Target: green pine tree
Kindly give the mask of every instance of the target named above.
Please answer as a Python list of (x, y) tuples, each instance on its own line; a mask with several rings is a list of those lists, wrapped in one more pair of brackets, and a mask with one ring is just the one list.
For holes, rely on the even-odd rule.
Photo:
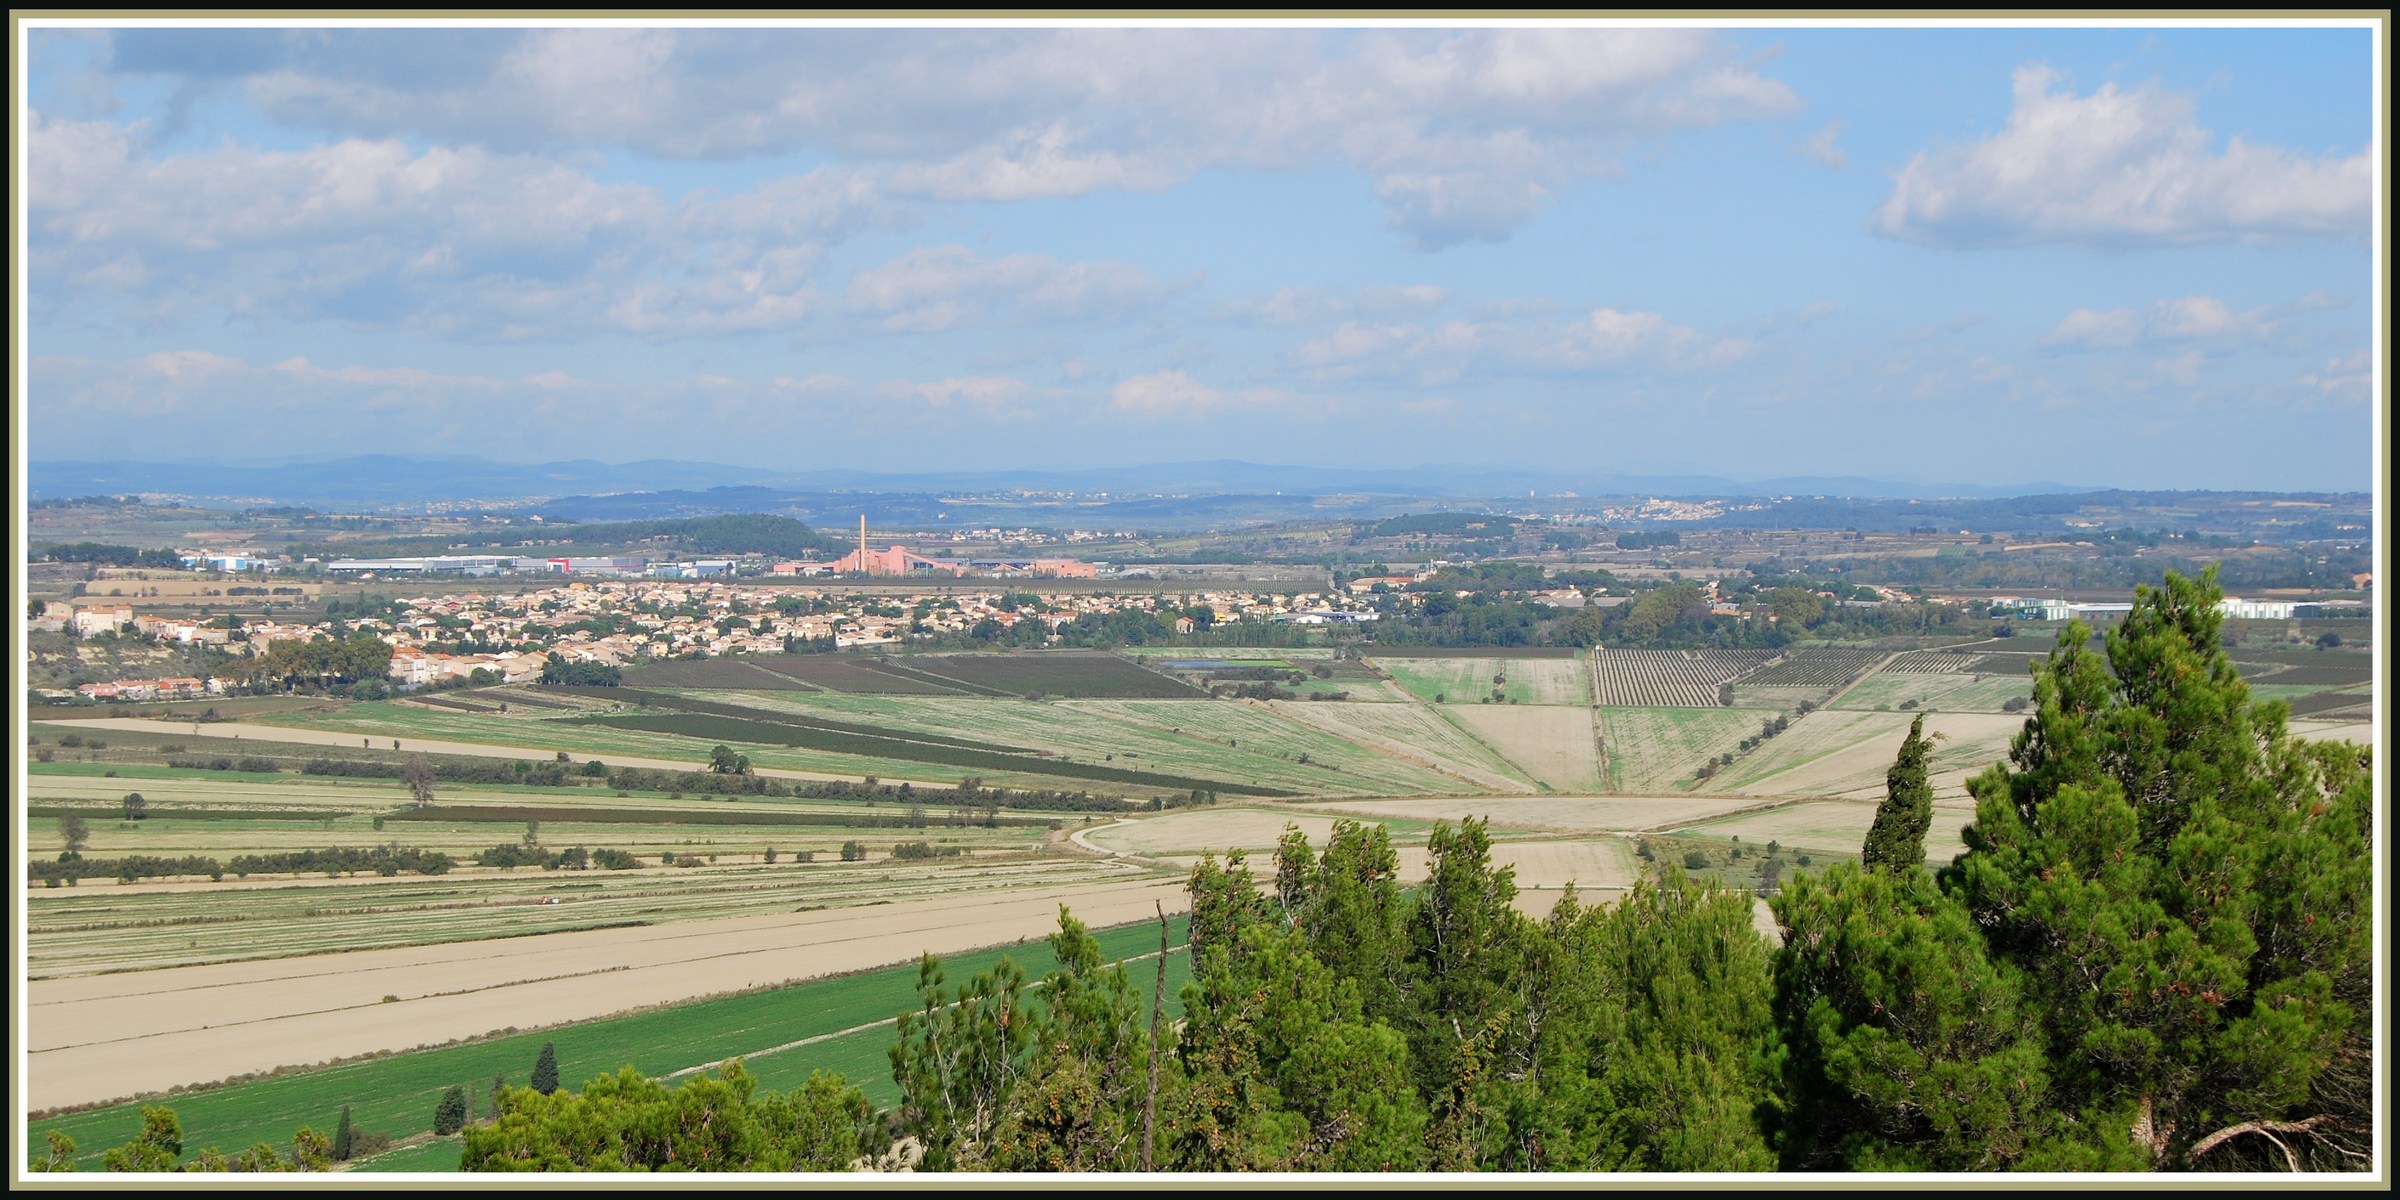
[(1923, 871), (1862, 871), (1841, 863), (1820, 876), (1800, 875), (1771, 903), (1785, 933), (1775, 967), (1774, 1013), (1784, 1046), (1782, 1108), (1777, 1126), (1781, 1163), (1788, 1170), (1995, 1171), (2015, 1166), (2046, 1136), (2047, 1066), (2037, 1024), (2022, 1005), (2016, 972), (1987, 958), (1982, 935), (1962, 902), (1941, 892)]
[(2357, 1169), (2370, 1138), (2371, 759), (2361, 747), (2292, 739), (2282, 701), (2255, 704), (2221, 644), (2215, 567), (2194, 581), (2169, 572), (2162, 588), (2139, 588), (2132, 610), (2094, 654), (2088, 627), (2074, 621), (2035, 676), (2035, 712), (2004, 763), (1970, 781), (1977, 816), (1963, 835), (1969, 849), (1943, 877), (1985, 931), (1992, 958), (2022, 971), (2026, 1004), (2040, 1021), (2052, 1080), (2050, 1104), (2078, 1126), (2081, 1152), (2031, 1165), (2090, 1166), (2124, 1157), (2161, 1168)]
[(530, 1086), (536, 1091), (546, 1096), (555, 1093), (559, 1088), (559, 1069), (553, 1043), (546, 1041), (542, 1047), (531, 1075)]
[(437, 1105), (433, 1122), (433, 1133), (444, 1136), (456, 1133), (468, 1123), (468, 1093), (464, 1086), (453, 1086), (444, 1093)]
[(353, 1132), (351, 1106), (345, 1105), (341, 1113), (332, 1139), (331, 1150), (332, 1157), (338, 1161), (348, 1161), (353, 1155)]
[(1917, 716), (1887, 776), (1887, 796), (1878, 809), (1863, 846), (1863, 861), (1868, 868), (1889, 871), (1915, 870), (1922, 865), (1925, 855), (1924, 841), (1931, 824), (1933, 795), (1926, 768), (1931, 746), (1923, 734), (1923, 715)]

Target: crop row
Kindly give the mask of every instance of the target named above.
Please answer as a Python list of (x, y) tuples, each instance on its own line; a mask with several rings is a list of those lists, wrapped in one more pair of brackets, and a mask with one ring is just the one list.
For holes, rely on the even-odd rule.
[(1724, 702), (1719, 688), (1761, 665), (1773, 655), (1773, 651), (1711, 649), (1690, 651), (1594, 650), (1595, 704), (1611, 707), (1718, 707)]
[(2363, 664), (2358, 666), (2305, 666), (2284, 668), (2271, 673), (2251, 675), (2245, 672), (2249, 682), (2268, 685), (2338, 688), (2362, 686), (2371, 682), (2371, 670)]
[(1875, 650), (1811, 649), (1792, 652), (1783, 659), (1753, 670), (1736, 681), (1740, 685), (1758, 687), (1816, 687), (1830, 689), (1849, 682), (1882, 658), (1883, 654)]
[(1889, 673), (1912, 674), (1973, 674), (1975, 665), (1983, 656), (1976, 652), (1949, 650), (1912, 650), (1896, 655), (1884, 670)]

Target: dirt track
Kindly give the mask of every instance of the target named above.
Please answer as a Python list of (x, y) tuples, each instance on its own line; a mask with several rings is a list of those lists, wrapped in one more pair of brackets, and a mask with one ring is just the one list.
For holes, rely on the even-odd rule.
[(502, 940), (37, 981), (27, 985), (27, 1106), (34, 1110), (113, 1099), (252, 1072), (473, 1037), (515, 1025), (577, 1021), (734, 990), (911, 961), (924, 951), (947, 954), (1044, 935), (1054, 930), (1061, 902), (1095, 928), (1151, 917), (1157, 900), (1172, 914), (1189, 906), (1180, 879), (1057, 886), (766, 917), (533, 936)]

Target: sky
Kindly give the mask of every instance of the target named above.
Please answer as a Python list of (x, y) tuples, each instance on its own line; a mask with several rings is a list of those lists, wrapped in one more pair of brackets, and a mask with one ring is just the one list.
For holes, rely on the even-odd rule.
[(244, 460), (382, 453), (476, 455), (509, 462), (674, 458), (796, 470), (1058, 469), (1214, 459), (1333, 466), (1467, 464), (1624, 474), (1852, 475), (1913, 482), (2365, 491), (2372, 484), (2376, 181), (2372, 33), (2350, 28), (1043, 27), (65, 28), (29, 30), (21, 97), (28, 453), (35, 459)]

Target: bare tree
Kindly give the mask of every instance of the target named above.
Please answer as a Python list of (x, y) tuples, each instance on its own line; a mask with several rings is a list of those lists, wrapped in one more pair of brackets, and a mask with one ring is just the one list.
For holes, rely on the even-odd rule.
[(434, 797), (435, 775), (428, 762), (421, 755), (411, 757), (402, 767), (401, 780), (408, 789), (418, 807), (430, 806)]

